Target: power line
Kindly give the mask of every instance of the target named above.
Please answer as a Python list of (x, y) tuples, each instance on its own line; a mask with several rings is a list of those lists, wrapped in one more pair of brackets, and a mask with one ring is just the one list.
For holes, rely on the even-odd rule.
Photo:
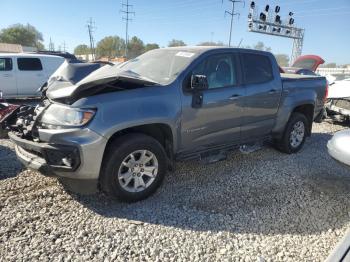
[[(233, 17), (237, 15), (240, 16), (240, 13), (235, 13), (235, 4), (238, 3), (243, 3), (245, 6), (245, 2), (240, 0), (227, 0), (232, 3), (232, 7), (231, 11), (226, 10), (225, 13), (225, 14), (229, 14), (231, 17), (230, 29), (229, 34), (229, 46), (231, 46), (232, 27), (233, 25)], [(222, 1), (223, 3), (223, 0)]]
[(126, 3), (122, 3), (122, 8), (121, 12), (125, 14), (126, 15), (121, 18), (126, 22), (125, 40), (125, 57), (127, 57), (128, 53), (128, 33), (129, 21), (133, 21), (132, 20), (129, 16), (132, 14), (133, 15), (135, 15), (135, 12), (129, 10), (134, 6), (129, 4), (129, 0), (126, 0)]
[(95, 60), (95, 51), (94, 40), (93, 33), (95, 28), (94, 23), (94, 22), (91, 17), (87, 23), (87, 25), (89, 36), (90, 44), (90, 48), (92, 56), (92, 60)]

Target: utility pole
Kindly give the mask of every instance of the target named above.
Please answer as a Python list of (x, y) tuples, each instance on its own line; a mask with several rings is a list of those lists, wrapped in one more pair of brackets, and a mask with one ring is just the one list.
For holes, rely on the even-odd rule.
[(92, 56), (92, 60), (95, 60), (95, 51), (94, 42), (93, 33), (95, 28), (94, 23), (92, 19), (91, 17), (87, 23), (87, 25), (89, 36), (90, 44), (90, 48)]
[[(233, 25), (233, 17), (237, 15), (240, 16), (240, 13), (235, 13), (235, 4), (238, 3), (243, 3), (245, 6), (245, 2), (240, 0), (227, 0), (232, 3), (232, 7), (231, 11), (226, 10), (225, 13), (225, 14), (229, 14), (231, 17), (230, 29), (229, 36), (229, 46), (231, 46), (232, 27)], [(222, 1), (223, 3), (223, 0)]]
[(67, 48), (66, 43), (64, 40), (63, 45), (63, 52), (66, 52), (66, 46)]
[(129, 14), (135, 15), (135, 12), (129, 10), (134, 6), (129, 4), (129, 0), (126, 0), (126, 3), (122, 3), (122, 8), (121, 12), (125, 14), (126, 15), (121, 18), (126, 22), (125, 43), (125, 58), (127, 58), (128, 52), (128, 27), (129, 21), (133, 21), (132, 20), (129, 16), (131, 15)]
[(51, 36), (50, 38), (49, 47), (49, 51), (55, 51), (54, 44), (52, 41)]

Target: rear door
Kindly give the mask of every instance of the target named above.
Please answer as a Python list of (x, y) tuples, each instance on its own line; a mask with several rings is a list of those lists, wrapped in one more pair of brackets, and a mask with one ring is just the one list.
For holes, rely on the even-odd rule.
[(17, 57), (17, 65), (18, 69), (17, 78), (18, 96), (39, 96), (40, 94), (38, 90), (45, 82), (46, 77), (45, 72), (43, 68), (42, 61), (37, 57)]
[(282, 90), (282, 86), (280, 78), (274, 76), (279, 76), (278, 66), (273, 66), (271, 59), (268, 55), (252, 53), (241, 53), (240, 57), (241, 59), (244, 82), (246, 89), (246, 95), (244, 99), (244, 116), (241, 131), (243, 140), (248, 140), (264, 136), (270, 133), (274, 125), (279, 105)]
[(4, 98), (9, 97), (13, 97), (17, 95), (17, 88), (15, 71), (13, 65), (13, 58), (11, 57), (0, 57), (0, 91), (2, 91), (4, 96)]

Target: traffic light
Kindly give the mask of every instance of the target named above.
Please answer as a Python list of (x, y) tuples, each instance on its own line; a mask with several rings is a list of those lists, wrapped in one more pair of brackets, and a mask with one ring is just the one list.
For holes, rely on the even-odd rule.
[(250, 5), (250, 8), (253, 9), (255, 8), (255, 2), (253, 0)]
[(275, 19), (275, 23), (280, 24), (282, 23), (281, 18), (279, 15), (276, 15)]
[(275, 13), (279, 13), (280, 10), (280, 6), (276, 6), (275, 9)]
[(265, 10), (265, 12), (268, 12), (269, 10), (269, 5), (266, 5)]
[(294, 24), (294, 20), (295, 19), (291, 18), (289, 20), (289, 25), (293, 25)]
[(267, 18), (265, 13), (260, 13), (260, 20), (264, 22), (266, 22), (266, 18)]

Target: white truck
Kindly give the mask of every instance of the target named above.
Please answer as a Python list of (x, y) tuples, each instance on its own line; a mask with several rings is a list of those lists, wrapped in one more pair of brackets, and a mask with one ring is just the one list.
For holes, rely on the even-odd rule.
[(4, 97), (9, 98), (37, 97), (41, 95), (39, 89), (57, 69), (65, 60), (63, 57), (50, 55), (38, 54), (14, 53), (0, 53), (0, 89), (3, 93)]

